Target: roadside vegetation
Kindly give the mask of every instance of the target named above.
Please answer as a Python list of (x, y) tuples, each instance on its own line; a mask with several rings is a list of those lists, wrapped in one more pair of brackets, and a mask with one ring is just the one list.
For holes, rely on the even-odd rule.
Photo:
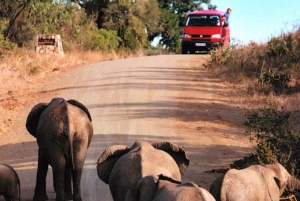
[(253, 109), (260, 105), (259, 108), (248, 110), (244, 124), (246, 133), (251, 141), (255, 142), (255, 151), (239, 160), (233, 161), (231, 168), (241, 169), (253, 164), (266, 164), (274, 162), (279, 162), (292, 174), (300, 179), (300, 154), (299, 150), (300, 140), (300, 101), (300, 80), (300, 27), (295, 32), (289, 33), (284, 33), (280, 36), (271, 38), (266, 44), (259, 44), (252, 42), (245, 46), (234, 44), (225, 49), (219, 49), (211, 52), (211, 60), (207, 67), (218, 77), (231, 83), (239, 86), (238, 93), (246, 99), (251, 99), (253, 103)]

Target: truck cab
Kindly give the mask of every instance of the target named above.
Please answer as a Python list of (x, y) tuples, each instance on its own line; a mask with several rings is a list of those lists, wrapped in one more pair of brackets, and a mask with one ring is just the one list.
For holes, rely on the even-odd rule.
[(227, 46), (230, 41), (230, 29), (229, 24), (225, 23), (222, 17), (225, 13), (221, 11), (215, 10), (200, 10), (189, 13), (186, 21), (184, 25), (182, 36), (182, 47), (181, 52), (182, 54), (193, 53), (197, 51), (203, 51), (207, 52), (215, 48), (222, 46)]

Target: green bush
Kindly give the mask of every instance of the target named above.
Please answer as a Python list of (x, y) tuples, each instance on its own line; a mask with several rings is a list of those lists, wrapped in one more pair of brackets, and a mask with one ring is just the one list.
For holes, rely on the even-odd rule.
[(266, 164), (270, 163), (277, 162), (281, 163), (289, 172), (299, 178), (300, 178), (300, 171), (298, 170), (300, 167), (300, 163), (299, 158), (300, 150), (298, 149), (300, 141), (300, 133), (294, 130), (293, 129), (290, 122), (290, 113), (276, 110), (277, 106), (271, 106), (273, 107), (259, 109), (259, 111), (249, 111), (247, 115), (247, 120), (243, 123), (246, 128), (246, 134), (250, 135), (250, 140), (256, 140), (257, 144), (256, 147), (256, 151), (249, 156), (247, 156), (242, 159), (233, 162), (231, 165), (232, 168), (243, 168), (252, 164)]
[(265, 85), (269, 86), (271, 90), (278, 94), (286, 93), (290, 90), (289, 89), (288, 83), (289, 83), (291, 79), (290, 78), (291, 76), (287, 73), (277, 73), (271, 70), (268, 71), (262, 74), (260, 78), (259, 77), (259, 82), (264, 84)]
[(99, 29), (95, 27), (88, 31), (87, 32), (86, 34), (82, 35), (81, 40), (81, 42), (86, 50), (96, 50), (109, 51), (115, 49), (117, 49), (121, 40), (117, 35), (116, 31), (113, 30)]
[(4, 38), (3, 34), (0, 34), (0, 51), (1, 49), (4, 50), (13, 50), (16, 46), (16, 44), (11, 42), (8, 40)]

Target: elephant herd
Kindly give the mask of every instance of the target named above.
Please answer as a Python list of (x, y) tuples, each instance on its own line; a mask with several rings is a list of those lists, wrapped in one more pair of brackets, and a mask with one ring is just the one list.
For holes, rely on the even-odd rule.
[[(98, 159), (96, 168), (99, 179), (108, 184), (114, 201), (219, 201), (239, 201), (243, 200), (272, 201), (278, 200), (285, 190), (292, 192), (300, 189), (300, 181), (290, 175), (284, 167), (278, 163), (263, 165), (253, 165), (241, 170), (232, 169), (218, 177), (207, 190), (192, 182), (182, 182), (181, 176), (187, 169), (189, 165), (189, 160), (183, 148), (171, 142), (163, 142), (151, 143), (143, 141), (137, 141), (130, 147), (123, 145), (112, 145), (105, 149)], [(49, 200), (46, 191), (46, 178), (49, 164), (52, 168), (54, 188), (56, 195), (56, 201), (72, 200), (77, 201), (82, 200), (81, 193), (81, 177), (88, 148), (92, 140), (93, 133), (92, 118), (87, 108), (81, 103), (75, 100), (65, 100), (61, 98), (53, 98), (50, 103), (39, 103), (33, 107), (27, 117), (26, 126), (29, 133), (35, 137), (38, 145), (38, 165), (36, 179), (36, 183), (33, 200), (38, 201)], [(0, 194), (4, 196), (6, 201), (15, 201), (20, 200), (20, 182), (16, 172), (10, 165), (0, 165)]]

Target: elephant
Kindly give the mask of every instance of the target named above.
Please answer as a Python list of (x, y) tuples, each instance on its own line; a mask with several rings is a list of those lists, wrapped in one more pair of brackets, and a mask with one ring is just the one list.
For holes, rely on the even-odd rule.
[(10, 165), (4, 164), (0, 164), (0, 195), (3, 195), (5, 199), (5, 201), (20, 201), (20, 194), (21, 196), (20, 187), (20, 180), (17, 173)]
[(170, 178), (166, 177), (162, 175), (157, 176), (149, 175), (151, 176), (146, 176), (141, 179), (131, 188), (127, 192), (125, 201), (184, 201), (215, 201), (215, 198), (205, 189), (200, 187), (192, 182), (188, 182), (183, 184), (177, 181), (175, 181)]
[[(82, 200), (81, 195), (81, 189), (80, 185), (82, 172), (87, 151), (92, 139), (93, 133), (92, 118), (87, 108), (81, 103), (75, 100), (65, 100), (62, 98), (53, 98), (49, 104), (45, 103), (39, 103), (32, 108), (27, 118), (26, 127), (29, 133), (36, 138), (38, 146), (38, 165), (35, 190), (33, 200), (41, 201), (42, 200), (48, 200), (48, 197), (46, 193), (46, 178), (49, 164), (52, 167), (54, 184), (54, 189), (56, 193), (56, 201), (71, 199), (78, 201)], [(72, 179), (73, 185), (70, 183)]]
[(231, 169), (223, 175), (220, 175), (212, 184), (209, 190), (212, 195), (214, 196), (217, 201), (234, 201), (243, 200), (252, 201), (256, 200), (263, 201), (279, 201), (281, 196), (285, 190), (289, 192), (300, 190), (300, 181), (294, 177), (290, 175), (286, 169), (279, 163), (271, 163), (273, 164), (261, 165), (252, 165), (244, 169), (239, 170), (235, 169)]
[(143, 177), (149, 175), (157, 175), (162, 174), (176, 181), (181, 181), (181, 176), (189, 165), (189, 161), (182, 147), (170, 142), (161, 142), (151, 143), (144, 141), (136, 141), (130, 148), (124, 145), (114, 145), (107, 148), (98, 159), (97, 164), (97, 170), (98, 176), (104, 183), (108, 184), (114, 201), (124, 201), (128, 190)]

